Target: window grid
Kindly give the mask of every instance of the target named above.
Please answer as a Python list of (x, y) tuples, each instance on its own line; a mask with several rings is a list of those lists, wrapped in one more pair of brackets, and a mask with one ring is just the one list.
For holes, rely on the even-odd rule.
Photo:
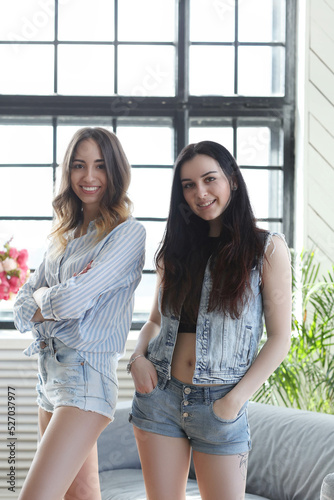
[[(238, 149), (238, 128), (243, 119), (248, 119), (248, 126), (265, 126), (270, 128), (270, 120), (274, 119), (278, 121), (283, 135), (283, 158), (282, 165), (274, 162), (271, 166), (255, 165), (240, 165), (243, 171), (251, 170), (258, 171), (268, 170), (283, 174), (283, 217), (258, 218), (261, 222), (280, 223), (290, 245), (293, 241), (294, 143), (293, 139), (294, 121), (294, 64), (295, 42), (293, 34), (295, 25), (296, 7), (293, 0), (286, 0), (286, 42), (239, 42), (238, 37), (238, 22), (235, 23), (235, 42), (189, 42), (189, 25), (190, 0), (176, 1), (178, 21), (177, 33), (178, 43), (170, 42), (134, 42), (118, 41), (118, 0), (114, 4), (114, 42), (66, 42), (58, 40), (58, 1), (55, 0), (55, 40), (43, 42), (29, 41), (19, 43), (32, 44), (54, 45), (54, 87), (55, 95), (0, 95), (0, 115), (10, 122), (45, 123), (49, 118), (53, 128), (53, 141), (52, 164), (11, 164), (10, 167), (51, 167), (55, 189), (57, 170), (57, 128), (61, 122), (60, 116), (83, 121), (82, 126), (99, 117), (103, 117), (115, 133), (123, 118), (130, 118), (134, 121), (147, 116), (147, 120), (167, 117), (171, 118), (174, 131), (174, 158), (189, 141), (189, 126), (196, 126), (196, 120), (209, 125), (212, 120), (230, 120), (229, 127), (233, 128), (233, 147), (231, 152), (236, 156)], [(118, 49), (120, 45), (171, 45), (177, 48), (175, 80), (175, 97), (141, 97), (118, 95)], [(58, 46), (64, 44), (113, 45), (115, 50), (114, 65), (114, 96), (77, 96), (57, 95), (58, 75)], [(285, 96), (245, 97), (238, 95), (238, 47), (243, 46), (262, 46), (285, 47)], [(234, 86), (235, 96), (201, 96), (189, 95), (189, 50), (191, 45), (223, 45), (235, 47)], [(52, 216), (4, 216), (0, 215), (0, 220), (25, 221), (52, 221)], [(157, 170), (172, 169), (172, 165), (153, 165), (132, 164), (133, 170), (148, 169)], [(280, 137), (274, 130), (271, 136), (273, 150), (278, 152)], [(144, 222), (165, 222), (166, 218), (159, 218), (153, 217), (136, 217)], [(235, 15), (238, 20), (238, 0), (235, 1)], [(154, 274), (152, 268), (146, 268), (144, 274)], [(0, 44), (16, 43), (2, 40)], [(0, 164), (0, 169), (8, 166), (8, 164)]]

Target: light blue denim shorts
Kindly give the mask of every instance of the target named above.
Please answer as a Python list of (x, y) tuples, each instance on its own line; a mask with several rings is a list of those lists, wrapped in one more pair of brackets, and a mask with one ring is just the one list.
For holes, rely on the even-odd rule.
[(153, 391), (147, 394), (135, 392), (131, 413), (129, 418), (130, 422), (140, 429), (150, 432), (172, 437), (185, 438), (189, 440), (193, 450), (209, 454), (222, 455), (233, 455), (248, 452), (251, 448), (251, 443), (247, 410), (248, 402), (246, 402), (239, 412), (236, 418), (232, 420), (225, 420), (216, 415), (213, 408), (214, 401), (224, 397), (235, 385), (203, 386), (185, 384), (174, 378), (168, 381), (164, 387), (159, 376), (159, 382)]
[(52, 338), (41, 341), (38, 362), (38, 382), (36, 388), (38, 394), (37, 403), (43, 409), (51, 413), (59, 406), (72, 406), (83, 410), (96, 412), (105, 416), (112, 420), (115, 412), (118, 389), (114, 382), (90, 366), (84, 358), (74, 349), (68, 347), (58, 339)]

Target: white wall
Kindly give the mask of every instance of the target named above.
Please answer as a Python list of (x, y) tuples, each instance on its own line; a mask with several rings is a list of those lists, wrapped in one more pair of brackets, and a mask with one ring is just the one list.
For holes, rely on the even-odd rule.
[(298, 11), (297, 84), (296, 145), (296, 236), (296, 248), (316, 249), (316, 255), (321, 264), (321, 272), (325, 272), (334, 261), (334, 0), (299, 0)]

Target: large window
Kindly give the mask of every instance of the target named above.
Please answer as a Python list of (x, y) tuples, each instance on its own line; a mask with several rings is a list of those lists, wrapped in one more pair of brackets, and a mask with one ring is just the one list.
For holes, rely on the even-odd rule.
[[(20, 0), (5, 2), (0, 0), (0, 168), (1, 189), (0, 204), (0, 243), (14, 236), (13, 244), (19, 248), (27, 248), (30, 255), (29, 264), (33, 270), (42, 259), (52, 221), (52, 200), (59, 184), (59, 168), (66, 145), (76, 129), (85, 126), (104, 126), (118, 134), (132, 166), (132, 180), (129, 193), (134, 203), (134, 215), (145, 225), (147, 232), (147, 254), (143, 279), (137, 291), (134, 323), (139, 324), (147, 315), (154, 287), (153, 255), (162, 236), (168, 211), (173, 162), (180, 149), (189, 142), (210, 139), (224, 144), (235, 156), (245, 177), (256, 217), (262, 227), (283, 231), (291, 245), (293, 241), (294, 121), (294, 57), (295, 3), (291, 0), (73, 0)], [(0, 304), (4, 310), (9, 304)]]

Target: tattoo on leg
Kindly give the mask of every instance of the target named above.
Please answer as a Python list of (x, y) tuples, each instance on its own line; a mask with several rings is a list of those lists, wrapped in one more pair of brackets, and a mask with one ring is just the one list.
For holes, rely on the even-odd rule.
[(238, 456), (240, 459), (239, 469), (244, 480), (246, 480), (247, 471), (248, 461), (248, 453), (241, 453), (243, 454), (239, 454)]

